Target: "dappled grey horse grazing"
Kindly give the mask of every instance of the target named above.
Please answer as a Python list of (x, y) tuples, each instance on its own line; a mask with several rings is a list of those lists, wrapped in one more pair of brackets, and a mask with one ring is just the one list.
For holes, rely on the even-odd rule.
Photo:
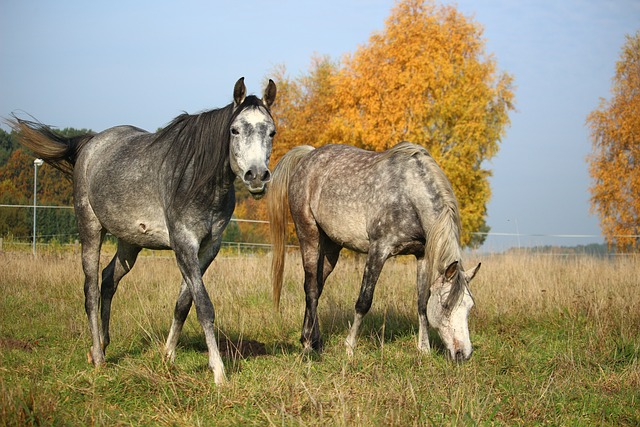
[(461, 266), (460, 227), (458, 204), (450, 184), (444, 173), (425, 149), (417, 145), (404, 142), (385, 152), (377, 153), (343, 145), (329, 145), (316, 149), (309, 146), (295, 147), (283, 157), (274, 170), (268, 196), (268, 210), (274, 247), (272, 273), (275, 303), (279, 304), (282, 285), (285, 255), (284, 248), (287, 216), (285, 210), (288, 203), (300, 244), (305, 276), (306, 307), (301, 340), (305, 351), (321, 350), (322, 346), (318, 322), (317, 305), (326, 279), (336, 265), (341, 249), (345, 247), (354, 251), (368, 254), (359, 297), (355, 306), (355, 317), (346, 340), (347, 352), (352, 355), (361, 321), (371, 306), (375, 286), (384, 263), (389, 257), (406, 254), (417, 257), (417, 283), (419, 327), (418, 348), (429, 353), (428, 324), (437, 330), (452, 360), (466, 360), (471, 356), (472, 348), (468, 328), (468, 315), (474, 301), (467, 283), (475, 276), (481, 264), (466, 273)]
[[(61, 137), (42, 124), (16, 119), (10, 122), (19, 133), (22, 143), (50, 164), (73, 175), (75, 209), (82, 250), (82, 263), (85, 276), (85, 305), (93, 342), (89, 355), (90, 361), (97, 365), (105, 363), (105, 350), (110, 341), (109, 332), (110, 306), (119, 282), (132, 268), (141, 249), (173, 249), (183, 278), (165, 351), (170, 361), (174, 359), (177, 342), (191, 305), (195, 304), (197, 317), (203, 329), (209, 353), (209, 366), (214, 372), (215, 383), (225, 381), (224, 368), (214, 334), (214, 309), (202, 279), (204, 273), (219, 251), (222, 233), (229, 221), (235, 207), (234, 178), (239, 177), (254, 196), (264, 195), (266, 183), (271, 179), (268, 164), (276, 129), (269, 110), (276, 97), (276, 86), (270, 79), (262, 99), (247, 95), (243, 77), (235, 83), (232, 103), (225, 107), (193, 115), (183, 114), (176, 118), (165, 128), (154, 134), (129, 126), (118, 126), (97, 134), (70, 138)], [(100, 250), (103, 239), (108, 231), (118, 239), (117, 253), (102, 273), (102, 287), (98, 283)], [(98, 314), (98, 306), (101, 310), (101, 329)]]

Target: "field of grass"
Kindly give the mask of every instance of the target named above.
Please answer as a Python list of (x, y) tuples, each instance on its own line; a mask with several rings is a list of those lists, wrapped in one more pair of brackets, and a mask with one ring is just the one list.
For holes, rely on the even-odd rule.
[(551, 257), (528, 255), (469, 255), (466, 265), (482, 260), (483, 266), (472, 285), (476, 303), (469, 324), (475, 351), (471, 361), (458, 365), (446, 360), (433, 333), (431, 337), (436, 350), (426, 357), (416, 350), (415, 262), (410, 258), (391, 261), (385, 266), (370, 313), (365, 319), (354, 358), (348, 359), (343, 346), (358, 290), (364, 261), (355, 257), (342, 259), (328, 282), (320, 302), (321, 326), (325, 341), (325, 353), (302, 358), (298, 341), (304, 308), (301, 264), (296, 253), (288, 258), (280, 316), (271, 305), (268, 256), (227, 257), (216, 260), (204, 278), (217, 311), (216, 323), (229, 383), (217, 388), (208, 369), (203, 334), (192, 310), (182, 336), (174, 366), (164, 363), (162, 352), (179, 286), (179, 273), (172, 257), (145, 256), (122, 282), (112, 308), (112, 343), (107, 352), (107, 366), (95, 370), (86, 360), (90, 340), (83, 306), (82, 273), (78, 254), (38, 255), (4, 252), (0, 256), (0, 425), (320, 425), (640, 425), (640, 258)]

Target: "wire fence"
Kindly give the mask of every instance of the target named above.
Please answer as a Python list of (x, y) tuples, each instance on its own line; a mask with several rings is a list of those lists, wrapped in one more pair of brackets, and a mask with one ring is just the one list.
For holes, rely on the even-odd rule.
[[(31, 249), (35, 254), (37, 250), (46, 251), (79, 251), (79, 238), (75, 224), (75, 218), (72, 206), (35, 205), (36, 215), (33, 214), (34, 205), (0, 204), (0, 251), (9, 251), (13, 250), (24, 251)], [(230, 224), (223, 235), (221, 251), (230, 254), (240, 255), (267, 252), (271, 250), (271, 245), (268, 238), (268, 221), (237, 218), (230, 219)], [(20, 217), (13, 217), (2, 214), (4, 208), (11, 210), (25, 210), (24, 215)], [(66, 210), (65, 215), (44, 215), (48, 210), (57, 211)], [(115, 239), (108, 233), (105, 238), (105, 245), (115, 244)], [(144, 250), (146, 254), (156, 255), (164, 251)], [(288, 249), (298, 247), (293, 245), (287, 245)], [(35, 219), (37, 227), (32, 227)], [(35, 239), (33, 232), (35, 228)]]
[[(480, 249), (481, 252), (502, 252), (508, 250), (526, 250), (532, 248), (543, 248), (573, 246), (584, 247), (583, 252), (609, 252), (605, 245), (603, 236), (594, 234), (560, 234), (505, 232), (476, 232), (471, 234), (485, 237), (485, 242)], [(222, 244), (225, 249), (239, 253), (269, 251), (271, 246), (268, 240), (268, 221), (262, 220), (234, 218), (224, 234)], [(20, 248), (35, 244), (34, 249), (56, 246), (77, 248), (78, 232), (52, 232), (51, 223), (44, 232), (38, 233), (41, 227), (36, 227), (35, 240), (31, 228), (31, 223), (28, 228), (22, 227), (24, 234), (12, 234), (7, 227), (3, 227), (0, 237), (0, 250), (6, 250), (10, 247)], [(36, 214), (32, 216), (39, 222), (38, 213), (48, 211), (73, 210), (72, 206), (37, 205)], [(33, 211), (34, 205), (0, 204), (0, 208), (15, 209), (27, 209)], [(264, 227), (259, 231), (251, 231), (242, 233), (238, 225), (257, 227)], [(614, 236), (615, 238), (638, 239), (640, 235), (630, 235)], [(54, 224), (65, 230), (69, 230), (69, 222), (65, 218), (62, 225)], [(60, 221), (60, 215), (49, 218), (49, 222)], [(3, 226), (4, 217), (0, 217), (0, 226)], [(72, 211), (67, 216), (75, 220)], [(235, 230), (231, 224), (237, 225)], [(248, 234), (252, 239), (246, 239)]]

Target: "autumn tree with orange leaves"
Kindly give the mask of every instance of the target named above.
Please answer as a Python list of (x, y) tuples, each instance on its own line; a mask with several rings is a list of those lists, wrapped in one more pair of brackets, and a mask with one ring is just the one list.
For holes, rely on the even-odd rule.
[(630, 250), (639, 251), (640, 245), (640, 206), (640, 30), (634, 36), (628, 36), (616, 66), (616, 73), (613, 80), (611, 101), (601, 100), (600, 106), (588, 116), (587, 123), (590, 128), (594, 152), (588, 157), (589, 169), (593, 182), (590, 188), (592, 211), (598, 215), (602, 231), (609, 245), (615, 246), (620, 250)]
[(279, 100), (274, 110), (278, 125), (278, 136), (272, 161), (276, 161), (292, 147), (303, 144), (319, 146), (331, 143), (348, 144), (371, 150), (383, 151), (402, 141), (410, 141), (425, 146), (443, 169), (451, 181), (460, 204), (463, 229), (462, 243), (466, 245), (480, 245), (485, 237), (471, 232), (489, 231), (485, 221), (487, 203), (491, 194), (489, 179), (491, 173), (485, 163), (495, 155), (509, 121), (508, 112), (513, 109), (512, 76), (498, 71), (495, 60), (485, 52), (481, 27), (451, 6), (441, 6), (430, 0), (406, 0), (397, 2), (382, 31), (372, 35), (367, 43), (337, 62), (325, 57), (313, 58), (310, 74), (294, 79), (288, 78), (284, 69), (276, 70), (279, 87)]

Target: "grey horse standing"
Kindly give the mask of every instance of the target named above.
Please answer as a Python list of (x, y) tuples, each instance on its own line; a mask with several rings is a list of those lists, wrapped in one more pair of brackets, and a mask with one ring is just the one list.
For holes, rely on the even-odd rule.
[[(132, 126), (118, 126), (97, 134), (68, 138), (61, 137), (42, 124), (15, 118), (9, 122), (19, 134), (21, 142), (48, 163), (72, 175), (74, 188), (74, 204), (82, 250), (82, 264), (85, 276), (85, 306), (92, 338), (89, 360), (98, 365), (105, 363), (105, 350), (110, 341), (109, 326), (111, 302), (120, 281), (132, 269), (141, 248), (174, 250), (182, 277), (182, 282), (165, 348), (166, 356), (173, 361), (179, 336), (192, 304), (196, 307), (197, 318), (203, 329), (209, 353), (208, 364), (218, 385), (225, 381), (224, 367), (214, 334), (214, 308), (201, 278), (219, 251), (223, 232), (235, 208), (234, 178), (240, 178), (254, 197), (262, 196), (270, 177), (268, 164), (276, 128), (269, 110), (276, 97), (276, 85), (270, 79), (261, 99), (253, 95), (247, 96), (243, 77), (235, 83), (232, 103), (224, 107), (194, 115), (182, 114), (163, 129), (153, 134)], [(117, 253), (102, 273), (102, 284), (99, 288), (99, 261), (102, 242), (107, 231), (117, 238)]]
[(385, 152), (377, 153), (343, 145), (329, 145), (316, 149), (309, 146), (296, 147), (287, 153), (275, 167), (268, 197), (268, 210), (274, 247), (272, 273), (275, 302), (278, 306), (282, 286), (285, 255), (284, 248), (287, 216), (285, 210), (288, 203), (300, 244), (303, 264), (306, 305), (301, 341), (305, 351), (321, 350), (322, 346), (316, 309), (326, 280), (336, 265), (342, 247), (368, 254), (359, 296), (356, 303), (354, 320), (346, 340), (347, 353), (352, 355), (361, 321), (371, 307), (375, 286), (385, 261), (396, 255), (413, 255), (417, 258), (418, 346), (423, 353), (431, 351), (427, 331), (429, 324), (437, 330), (452, 359), (459, 361), (468, 359), (472, 352), (468, 326), (468, 314), (474, 303), (468, 284), (480, 266), (466, 272), (462, 268), (462, 252), (459, 241), (460, 227), (458, 204), (450, 184), (444, 173), (424, 148), (406, 141)]

